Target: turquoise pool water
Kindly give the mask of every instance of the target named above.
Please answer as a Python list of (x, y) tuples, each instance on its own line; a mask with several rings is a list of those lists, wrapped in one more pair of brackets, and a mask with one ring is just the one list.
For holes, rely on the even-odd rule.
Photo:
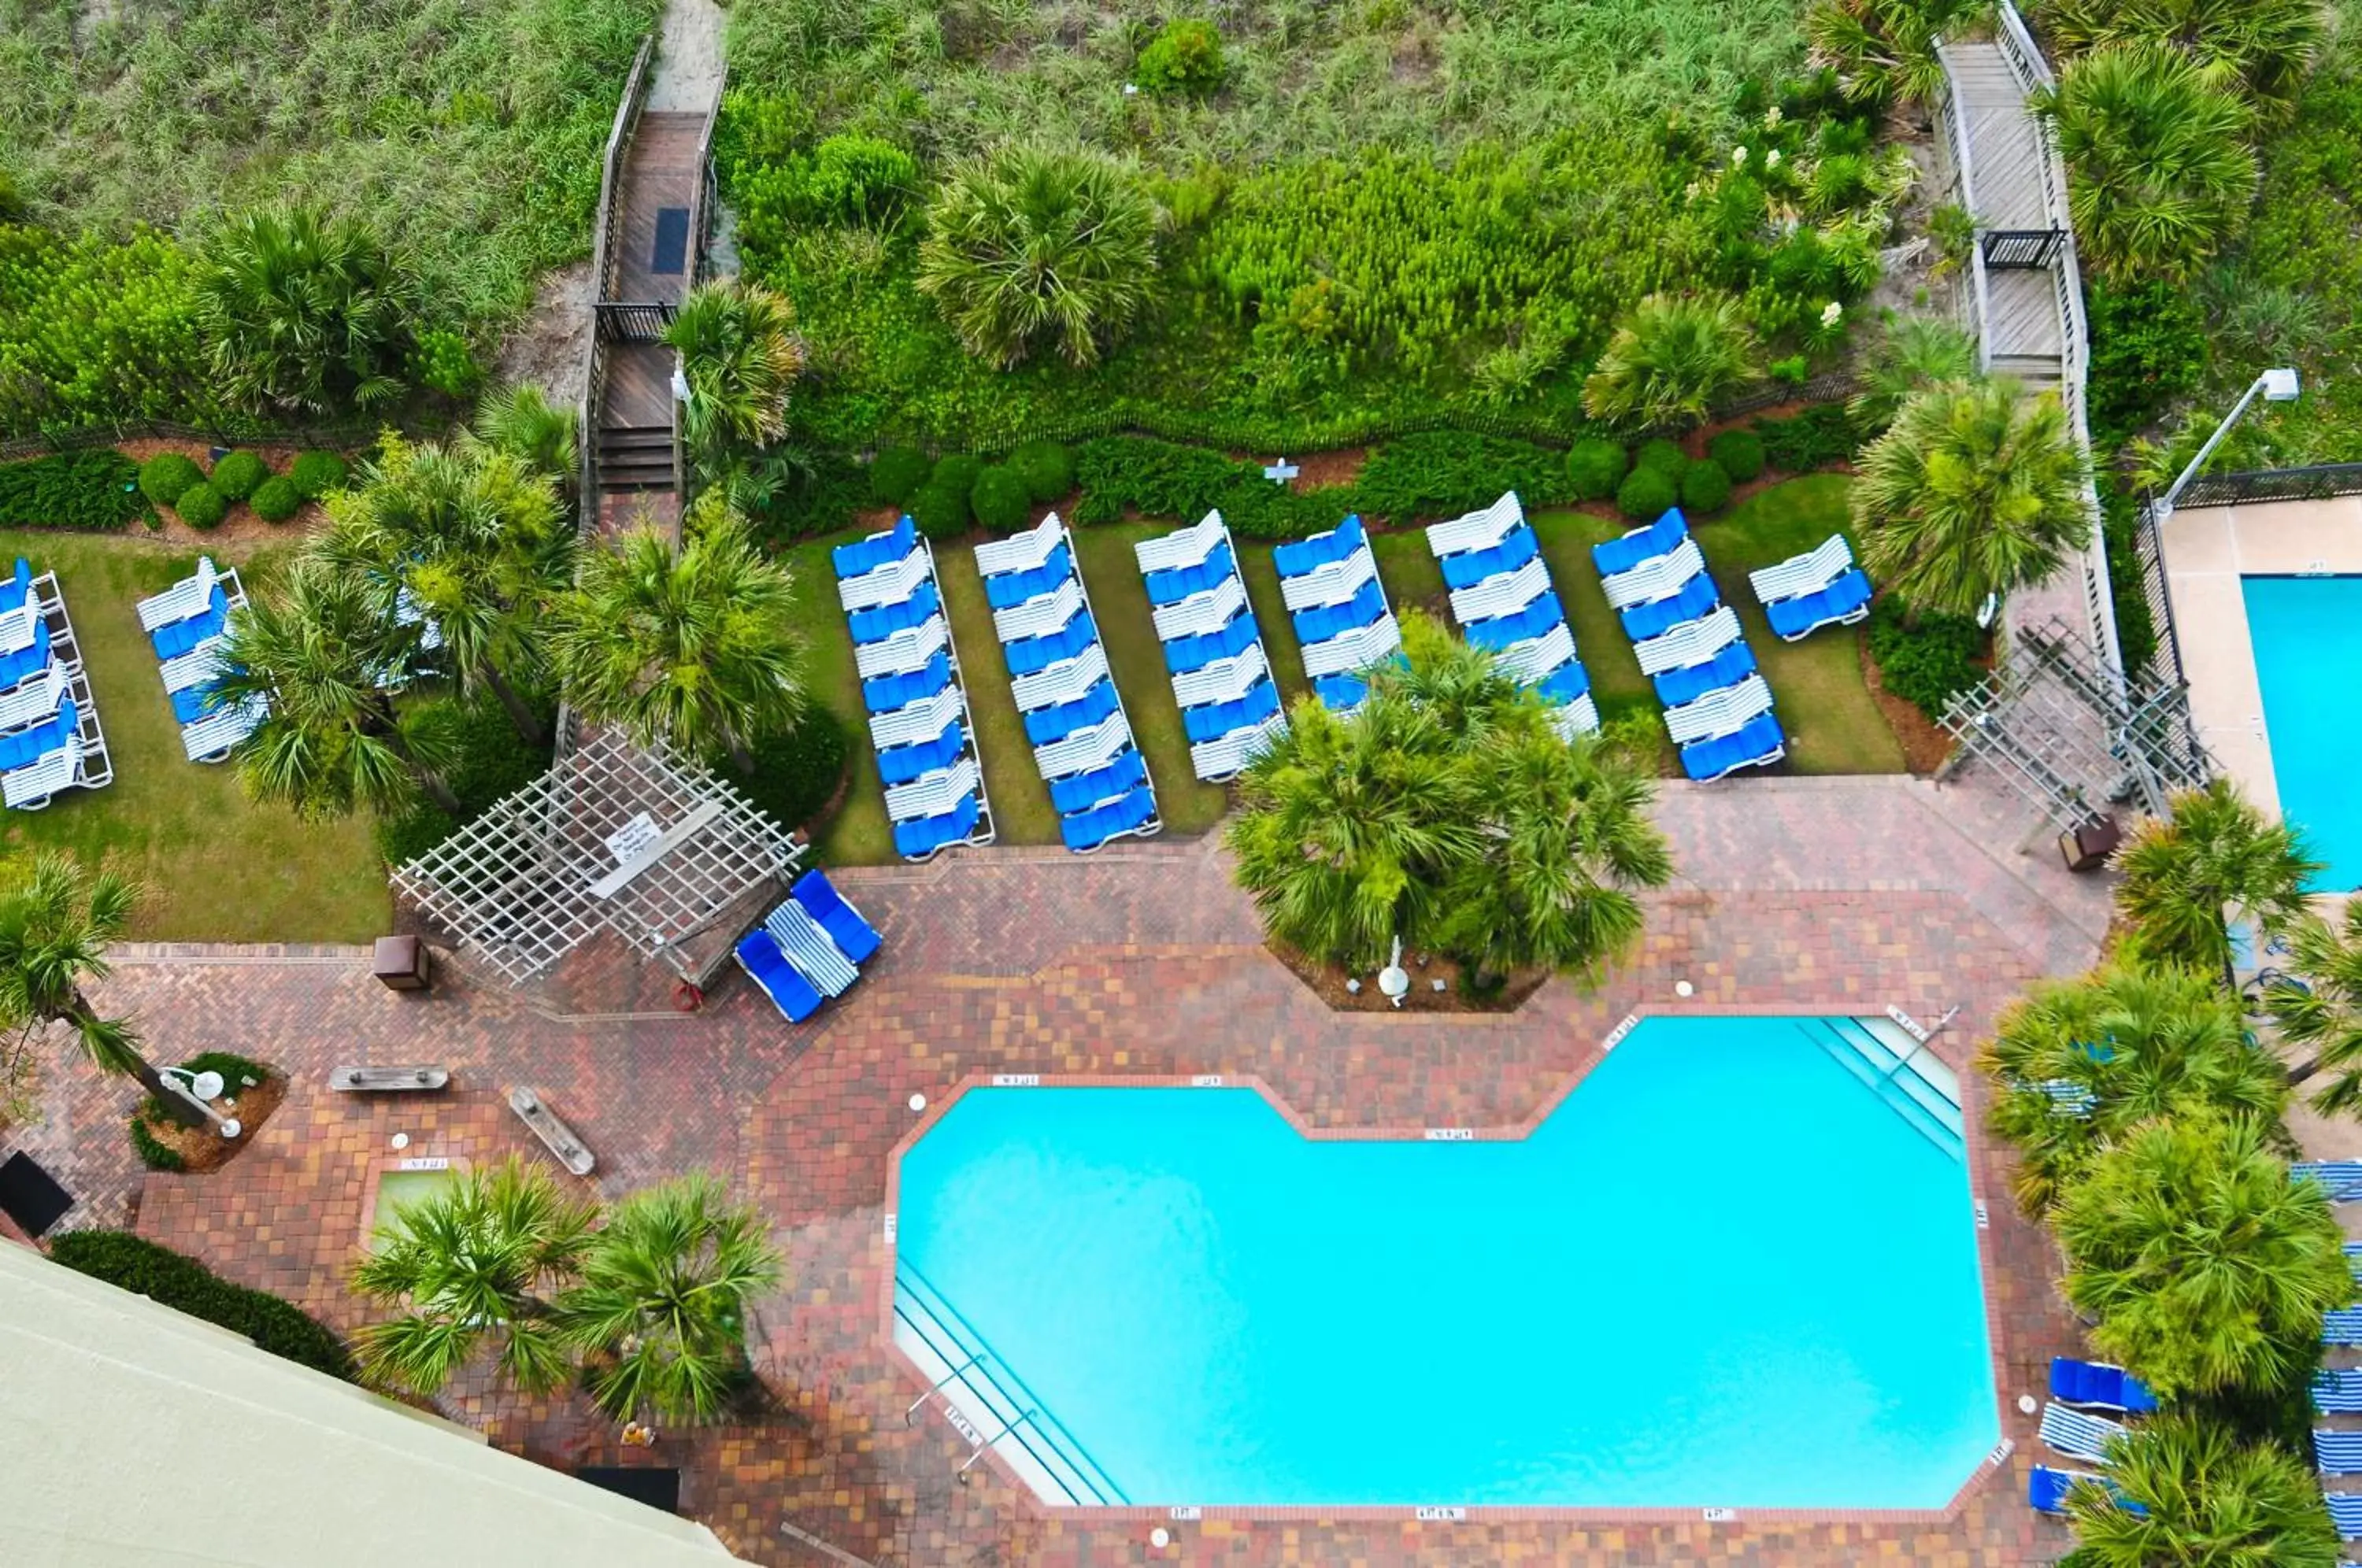
[(2312, 578), (2251, 576), (2241, 580), (2281, 813), (2302, 828), (2315, 857), (2328, 863), (2314, 887), (2343, 891), (2362, 885), (2362, 798), (2353, 783), (2362, 773), (2362, 733), (2353, 723), (2355, 687), (2362, 678), (2362, 576)]
[(1648, 1020), (1525, 1142), (1307, 1142), (1251, 1089), (997, 1088), (966, 1094), (902, 1160), (899, 1205), (898, 1336), (918, 1326), (979, 1360), (967, 1375), (994, 1410), (1034, 1413), (1017, 1433), (1079, 1500), (1182, 1505), (1934, 1507), (1943, 1506), (2000, 1440), (1970, 1197), (1958, 1141), (1884, 1092), (1823, 1020), (1691, 1018)]

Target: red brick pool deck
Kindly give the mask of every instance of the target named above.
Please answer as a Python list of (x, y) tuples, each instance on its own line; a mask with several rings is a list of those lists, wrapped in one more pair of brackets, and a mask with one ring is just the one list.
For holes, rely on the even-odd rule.
[[(666, 1435), (651, 1460), (617, 1447), (614, 1429), (569, 1398), (527, 1402), (471, 1386), (444, 1402), (502, 1445), (557, 1465), (643, 1461), (680, 1466), (685, 1506), (745, 1559), (788, 1563), (838, 1562), (796, 1531), (873, 1564), (1333, 1563), (1881, 1564), (1982, 1568), (2052, 1562), (2070, 1540), (2023, 1503), (2034, 1423), (2014, 1407), (2075, 1336), (2052, 1288), (2049, 1245), (2012, 1209), (1997, 1153), (1972, 1135), (1972, 1184), (1992, 1215), (1982, 1237), (2008, 1458), (1940, 1518), (1765, 1519), (1206, 1520), (1173, 1523), (1173, 1546), (1153, 1550), (1148, 1521), (1053, 1516), (986, 1463), (954, 1482), (970, 1447), (932, 1407), (907, 1427), (903, 1412), (922, 1392), (878, 1334), (891, 1257), (883, 1225), (889, 1150), (917, 1123), (906, 1102), (978, 1075), (1254, 1076), (1310, 1127), (1516, 1126), (1554, 1102), (1629, 1010), (1772, 1009), (1959, 1013), (1937, 1046), (1957, 1067), (2027, 978), (2087, 964), (2105, 920), (2104, 889), (2073, 878), (1991, 799), (1900, 780), (1766, 780), (1720, 791), (1672, 790), (1661, 809), (1684, 878), (1653, 903), (1644, 948), (1592, 991), (1555, 979), (1514, 1016), (1335, 1015), (1260, 948), (1256, 923), (1212, 842), (1142, 845), (1084, 859), (1032, 850), (962, 854), (929, 867), (845, 871), (837, 878), (887, 937), (857, 990), (802, 1028), (789, 1028), (743, 980), (719, 986), (701, 1015), (557, 1016), (450, 969), (428, 998), (380, 989), (356, 950), (128, 948), (101, 1003), (138, 1010), (163, 1058), (231, 1048), (286, 1068), (292, 1093), (241, 1158), (210, 1177), (145, 1175), (133, 1167), (122, 1131), (127, 1093), (75, 1065), (53, 1072), (48, 1124), (16, 1136), (84, 1199), (68, 1224), (126, 1223), (349, 1329), (357, 1313), (341, 1283), (393, 1134), (408, 1133), (407, 1156), (542, 1158), (502, 1099), (512, 1085), (533, 1085), (600, 1156), (597, 1187), (610, 1197), (690, 1168), (718, 1171), (775, 1216), (789, 1284), (757, 1309), (758, 1368), (786, 1409), (769, 1424)], [(425, 1099), (330, 1093), (327, 1070), (345, 1062), (445, 1064), (453, 1088)]]

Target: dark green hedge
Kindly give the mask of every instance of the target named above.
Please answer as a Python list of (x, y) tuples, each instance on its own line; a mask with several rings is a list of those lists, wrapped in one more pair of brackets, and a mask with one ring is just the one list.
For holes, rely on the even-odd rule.
[(50, 1243), (50, 1257), (62, 1264), (246, 1336), (260, 1348), (348, 1382), (356, 1380), (349, 1354), (341, 1340), (319, 1321), (281, 1298), (225, 1281), (194, 1260), (127, 1232), (111, 1231), (77, 1231), (60, 1235)]
[(139, 465), (110, 449), (95, 449), (0, 465), (0, 526), (45, 528), (77, 531), (111, 531), (153, 513), (138, 490)]

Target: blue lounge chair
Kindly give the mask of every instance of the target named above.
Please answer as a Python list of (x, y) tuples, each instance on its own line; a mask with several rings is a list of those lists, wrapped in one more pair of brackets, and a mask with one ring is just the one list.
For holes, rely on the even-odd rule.
[(210, 682), (169, 694), (176, 723), (185, 726), (194, 723), (219, 707), (221, 700), (216, 687)]
[(1307, 646), (1327, 642), (1343, 633), (1374, 624), (1387, 613), (1383, 588), (1374, 578), (1357, 591), (1352, 599), (1341, 604), (1320, 606), (1294, 613), (1293, 620), (1299, 644)]
[(1784, 756), (1784, 735), (1775, 717), (1768, 712), (1758, 715), (1734, 733), (1693, 743), (1682, 748), (1682, 758), (1687, 777), (1701, 782), (1716, 780), (1743, 767), (1768, 765)]
[(963, 796), (951, 811), (936, 816), (904, 820), (893, 824), (893, 835), (899, 854), (909, 859), (924, 859), (946, 846), (965, 842), (974, 834), (980, 819), (980, 807), (975, 793)]
[(790, 887), (790, 894), (818, 922), (849, 960), (858, 965), (874, 955), (883, 941), (877, 932), (840, 893), (822, 870), (815, 868), (805, 873)]
[(1030, 742), (1036, 746), (1054, 744), (1077, 730), (1098, 723), (1118, 711), (1118, 698), (1112, 682), (1103, 679), (1076, 700), (1038, 708), (1023, 714), (1023, 722)]
[(28, 562), (22, 557), (16, 559), (13, 576), (0, 581), (0, 613), (14, 611), (23, 606), (31, 595), (31, 574)]
[(1318, 697), (1324, 705), (1336, 712), (1349, 712), (1356, 708), (1367, 698), (1368, 683), (1355, 676), (1340, 674), (1317, 678), (1312, 683)]
[(2362, 1474), (2362, 1431), (2345, 1431), (2316, 1429), (2312, 1434), (2318, 1470), (2324, 1474), (2347, 1475)]
[(1469, 623), (1462, 627), (1464, 639), (1473, 646), (1496, 652), (1512, 645), (1544, 635), (1565, 620), (1563, 608), (1554, 591), (1546, 591), (1524, 607), (1513, 613)]
[(917, 545), (918, 536), (912, 519), (904, 513), (890, 529), (834, 548), (832, 558), (839, 580), (856, 578), (889, 563), (903, 559)]
[(1088, 611), (1077, 611), (1072, 619), (1059, 630), (1034, 637), (1019, 639), (1003, 645), (1004, 660), (1012, 678), (1034, 674), (1067, 658), (1074, 657), (1098, 638), (1094, 623)]
[(989, 605), (995, 610), (1008, 609), (1053, 591), (1073, 574), (1072, 547), (1061, 539), (1041, 564), (1030, 569), (996, 574), (983, 578)]
[(1711, 577), (1702, 570), (1670, 597), (1632, 606), (1618, 613), (1628, 635), (1635, 644), (1658, 635), (1684, 622), (1694, 620), (1714, 609), (1720, 602), (1718, 591)]
[(1303, 576), (1325, 565), (1344, 559), (1364, 546), (1363, 528), (1358, 514), (1351, 514), (1334, 530), (1297, 542), (1278, 544), (1274, 550), (1275, 568), (1282, 578)]
[(1578, 659), (1572, 659), (1550, 672), (1533, 689), (1547, 701), (1559, 703), (1573, 702), (1590, 690), (1588, 672)]
[(791, 1023), (799, 1023), (811, 1017), (822, 1004), (822, 997), (789, 961), (770, 934), (759, 927), (742, 938), (734, 950), (738, 962)]
[(862, 682), (865, 704), (872, 713), (889, 713), (941, 691), (950, 684), (951, 675), (948, 654), (939, 650), (918, 670), (878, 677)]
[(1070, 851), (1087, 854), (1115, 837), (1140, 831), (1156, 819), (1153, 793), (1143, 785), (1115, 800), (1061, 819), (1061, 834)]
[(1678, 508), (1667, 510), (1656, 522), (1592, 547), (1595, 567), (1603, 578), (1627, 571), (1650, 559), (1670, 553), (1687, 535), (1686, 522)]
[(1734, 684), (1759, 669), (1750, 647), (1742, 640), (1729, 644), (1704, 664), (1668, 670), (1653, 678), (1660, 702), (1668, 709), (1682, 706), (1708, 692)]
[(1250, 726), (1258, 725), (1278, 712), (1280, 704), (1275, 685), (1266, 679), (1251, 688), (1239, 701), (1203, 704), (1182, 710), (1187, 737), (1193, 745), (1205, 743)]
[(2103, 1486), (2120, 1507), (2136, 1516), (2147, 1517), (2147, 1507), (2128, 1497), (2109, 1478), (2091, 1472), (2069, 1471), (2036, 1464), (2029, 1471), (2028, 1503), (2036, 1510), (2054, 1517), (2066, 1514), (2065, 1497), (2078, 1481)]
[(2336, 1346), (2362, 1346), (2362, 1306), (2332, 1310), (2324, 1315), (2322, 1343)]
[(897, 603), (851, 613), (847, 617), (853, 639), (859, 646), (883, 641), (902, 631), (922, 624), (939, 612), (942, 600), (933, 580), (921, 583), (909, 598)]
[(2055, 1356), (2050, 1364), (2049, 1382), (2051, 1397), (2066, 1404), (2136, 1414), (2147, 1413), (2158, 1408), (2155, 1396), (2137, 1379), (2120, 1366)]
[(2296, 1162), (2290, 1166), (2291, 1180), (2311, 1179), (2324, 1187), (2333, 1201), (2346, 1201), (2362, 1197), (2362, 1162), (2341, 1161), (2337, 1162)]
[(886, 748), (877, 753), (877, 761), (883, 783), (889, 787), (904, 784), (950, 764), (960, 756), (966, 745), (966, 733), (958, 719), (954, 719), (932, 740)]
[(1795, 598), (1773, 602), (1764, 607), (1766, 617), (1773, 632), (1784, 640), (1795, 641), (1826, 625), (1855, 623), (1867, 617), (1872, 591), (1869, 579), (1858, 569), (1848, 571), (1825, 590)]
[(2326, 1493), (2325, 1500), (2334, 1523), (2342, 1540), (2352, 1541), (2362, 1538), (2362, 1494)]
[(1215, 632), (1180, 636), (1162, 645), (1169, 673), (1184, 675), (1218, 660), (1235, 657), (1255, 643), (1258, 628), (1251, 612), (1242, 610), (1234, 619)]
[(1235, 563), (1231, 545), (1225, 540), (1217, 544), (1203, 560), (1186, 566), (1161, 569), (1144, 574), (1143, 581), (1151, 604), (1160, 606), (1174, 603), (1215, 587), (1235, 573)]
[(72, 698), (63, 699), (55, 713), (35, 724), (0, 737), (0, 772), (23, 767), (62, 747), (67, 737), (77, 733), (80, 717)]
[(1051, 780), (1049, 787), (1053, 806), (1063, 815), (1072, 815), (1127, 793), (1147, 781), (1143, 759), (1136, 750), (1126, 750), (1102, 767)]
[(0, 655), (0, 690), (9, 690), (48, 667), (51, 657), (51, 635), (46, 619), (39, 619), (35, 622), (33, 641), (29, 646), (12, 654)]
[(2311, 1385), (2314, 1408), (2323, 1414), (2362, 1414), (2362, 1369), (2346, 1370), (2323, 1370), (2316, 1373)]
[(1488, 548), (1444, 556), (1438, 562), (1448, 589), (1455, 591), (1469, 588), (1489, 578), (1515, 571), (1539, 554), (1538, 538), (1530, 525), (1521, 525), (1509, 532), (1498, 544)]
[(160, 660), (168, 660), (189, 652), (200, 643), (225, 631), (229, 605), (226, 594), (218, 583), (215, 586), (208, 608), (197, 616), (160, 627), (151, 635), (151, 641)]

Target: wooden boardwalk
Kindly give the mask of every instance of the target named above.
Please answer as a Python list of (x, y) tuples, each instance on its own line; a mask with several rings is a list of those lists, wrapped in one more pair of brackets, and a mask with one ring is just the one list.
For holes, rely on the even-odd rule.
[[(1958, 116), (1967, 155), (1951, 152), (1960, 167), (1961, 201), (1981, 230), (2038, 232), (2060, 226), (2046, 197), (2043, 176), (2049, 151), (2027, 103), (2025, 91), (1997, 44), (1951, 43), (1941, 51), (1953, 84), (1953, 113)], [(1981, 326), (1993, 366), (2036, 382), (2057, 383), (2065, 340), (2053, 268), (1990, 270), (1986, 278)]]

